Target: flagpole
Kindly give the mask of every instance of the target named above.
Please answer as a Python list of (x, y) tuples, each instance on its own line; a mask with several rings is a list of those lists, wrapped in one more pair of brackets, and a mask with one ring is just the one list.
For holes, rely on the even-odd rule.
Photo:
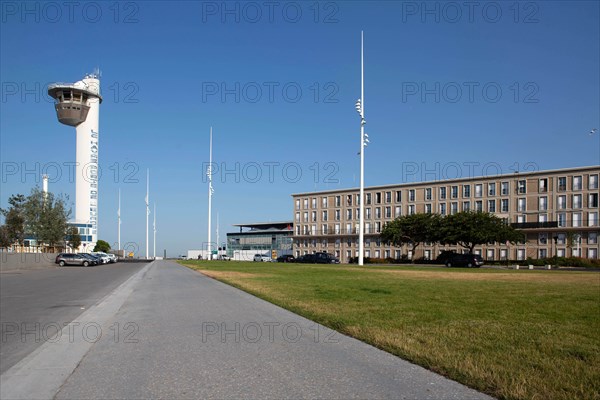
[(208, 259), (212, 261), (212, 255), (211, 232), (211, 223), (212, 201), (212, 194), (213, 190), (212, 185), (212, 127), (210, 128), (209, 151), (209, 164), (207, 173), (209, 185), (208, 190), (208, 243), (207, 247), (208, 249)]
[(154, 203), (154, 207), (153, 224), (153, 259), (156, 259), (156, 203)]
[(118, 249), (120, 252), (121, 248), (121, 192), (119, 187), (118, 196), (118, 243)]
[(146, 257), (144, 258), (148, 259), (149, 257), (149, 213), (150, 215), (149, 206), (149, 169), (147, 169), (147, 189), (145, 201), (146, 205)]
[(359, 195), (360, 199), (359, 212), (359, 256), (358, 263), (361, 267), (364, 262), (364, 187), (364, 161), (365, 139), (364, 127), (365, 123), (365, 110), (364, 87), (364, 68), (363, 45), (363, 33), (361, 30), (361, 110), (361, 128), (360, 139), (361, 143), (360, 152), (360, 188)]

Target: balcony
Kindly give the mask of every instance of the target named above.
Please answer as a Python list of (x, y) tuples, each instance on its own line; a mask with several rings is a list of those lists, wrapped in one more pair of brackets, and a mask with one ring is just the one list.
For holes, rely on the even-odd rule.
[(538, 229), (553, 228), (557, 228), (558, 226), (558, 222), (556, 221), (548, 221), (544, 222), (537, 222), (515, 223), (511, 223), (510, 226), (516, 229)]

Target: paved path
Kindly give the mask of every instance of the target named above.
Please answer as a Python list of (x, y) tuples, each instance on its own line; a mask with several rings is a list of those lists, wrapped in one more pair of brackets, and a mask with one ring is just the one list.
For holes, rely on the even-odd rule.
[(488, 397), (356, 340), (339, 334), (271, 304), (171, 262), (157, 261), (144, 268), (102, 302), (79, 317), (77, 322), (95, 321), (101, 329), (102, 336), (90, 331), (84, 341), (76, 333), (72, 343), (48, 343), (1, 376), (3, 397), (75, 399), (94, 398), (385, 398), (404, 399), (484, 399)]
[(143, 268), (145, 264), (131, 263), (118, 263), (91, 267), (47, 267), (42, 270), (24, 269), (17, 271), (0, 273), (0, 375), (42, 344), (46, 338), (53, 338), (59, 330), (98, 302), (131, 276)]

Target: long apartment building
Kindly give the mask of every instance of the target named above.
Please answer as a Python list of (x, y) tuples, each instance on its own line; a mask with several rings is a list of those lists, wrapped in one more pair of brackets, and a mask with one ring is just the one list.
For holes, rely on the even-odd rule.
[[(402, 215), (418, 213), (436, 213), (444, 215), (470, 210), (489, 212), (501, 218), (526, 233), (526, 243), (516, 245), (497, 243), (476, 247), (475, 252), (488, 260), (525, 260), (529, 258), (572, 257), (599, 258), (599, 184), (600, 166), (585, 167), (426, 182), (366, 187), (364, 199), (365, 225), (365, 257), (399, 259), (404, 255), (412, 259), (422, 258), (433, 260), (444, 250), (463, 250), (458, 247), (427, 243), (418, 247), (415, 254), (410, 254), (408, 247), (400, 248), (381, 242), (379, 235), (385, 224)], [(294, 225), (293, 252), (295, 256), (322, 251), (332, 253), (343, 262), (358, 256), (359, 209), (360, 205), (359, 188), (293, 194)]]

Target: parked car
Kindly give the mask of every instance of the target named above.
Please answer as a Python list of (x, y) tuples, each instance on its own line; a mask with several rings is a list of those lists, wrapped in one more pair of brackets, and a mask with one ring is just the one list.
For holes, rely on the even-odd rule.
[(299, 257), (295, 262), (303, 263), (326, 264), (339, 264), (340, 260), (331, 254), (323, 252), (319, 252), (312, 254), (307, 254)]
[(89, 259), (90, 261), (90, 265), (94, 265), (93, 266), (101, 264), (102, 263), (101, 258), (87, 253), (78, 253), (81, 255)]
[(217, 260), (228, 261), (232, 260), (230, 259), (232, 258), (226, 255), (222, 254), (220, 255), (218, 255)]
[(105, 254), (109, 257), (111, 263), (115, 263), (119, 260), (118, 259), (116, 255), (111, 253), (109, 253)]
[(293, 255), (289, 254), (285, 255), (283, 255), (278, 257), (276, 261), (282, 263), (295, 262), (295, 258)]
[(457, 254), (455, 251), (445, 250), (439, 254), (435, 261), (438, 265), (439, 264), (445, 265), (446, 263), (449, 259)]
[(461, 266), (466, 267), (481, 267), (483, 264), (483, 259), (480, 255), (474, 254), (454, 254), (448, 258), (445, 264), (448, 267), (457, 267)]
[(56, 256), (55, 263), (59, 264), (61, 267), (67, 265), (79, 265), (87, 267), (87, 266), (94, 265), (92, 260), (82, 254), (66, 253), (61, 253)]
[(111, 262), (110, 258), (107, 253), (101, 252), (93, 252), (89, 254), (96, 256), (100, 258), (102, 264), (106, 264), (110, 262)]
[(270, 256), (266, 254), (255, 254), (253, 260), (255, 262), (271, 262), (272, 260)]

